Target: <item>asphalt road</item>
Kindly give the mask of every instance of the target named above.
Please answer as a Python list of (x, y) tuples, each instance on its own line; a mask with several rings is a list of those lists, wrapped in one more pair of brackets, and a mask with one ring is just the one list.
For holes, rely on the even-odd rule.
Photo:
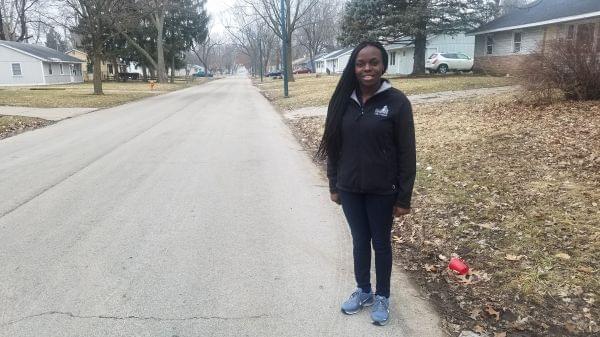
[(339, 312), (339, 304), (353, 289), (350, 235), (340, 209), (329, 201), (325, 180), (282, 122), (282, 118), (246, 79), (231, 78), (105, 110), (100, 110), (0, 141), (0, 336), (14, 337), (111, 336), (185, 337), (200, 336), (383, 336), (441, 337), (437, 317), (396, 266), (392, 287), (392, 322), (386, 327), (372, 326), (367, 311), (348, 317)]

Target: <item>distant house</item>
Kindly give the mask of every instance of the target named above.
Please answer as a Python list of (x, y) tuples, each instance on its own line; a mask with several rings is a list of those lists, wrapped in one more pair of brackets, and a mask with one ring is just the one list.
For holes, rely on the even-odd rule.
[(0, 41), (0, 85), (5, 86), (34, 85), (46, 85), (55, 84), (78, 83), (83, 82), (82, 69), (82, 61), (73, 57), (44, 46), (8, 41)]
[(89, 81), (90, 77), (88, 73), (87, 64), (89, 64), (90, 63), (87, 56), (87, 53), (83, 51), (76, 49), (72, 49), (64, 53), (75, 58), (83, 62), (82, 71), (83, 78), (85, 81)]
[(471, 32), (475, 37), (475, 70), (497, 73), (517, 73), (526, 56), (539, 48), (543, 48), (547, 42), (558, 38), (584, 40), (594, 43), (596, 50), (600, 50), (600, 0), (538, 0), (522, 8), (517, 8)]
[[(463, 34), (458, 34), (454, 35), (434, 35), (427, 38), (425, 58), (428, 58), (431, 54), (441, 52), (451, 53), (454, 52), (460, 52), (472, 57), (474, 56), (475, 37)], [(412, 39), (404, 39), (392, 44), (384, 46), (388, 53), (388, 68), (387, 73), (394, 75), (406, 75), (412, 73), (414, 64), (414, 56), (415, 48)]]
[(315, 60), (316, 67), (317, 69), (317, 73), (327, 73), (327, 69), (331, 73), (342, 73), (348, 62), (351, 53), (354, 47), (347, 47), (349, 48), (340, 49), (327, 54)]
[[(118, 69), (119, 72), (139, 73), (139, 71), (128, 69), (129, 68), (127, 64), (118, 60), (115, 60), (116, 66), (111, 62), (103, 60), (100, 65), (101, 79), (103, 80), (114, 79)], [(86, 67), (83, 70), (83, 74), (84, 80), (89, 81), (93, 81), (93, 66), (87, 67), (87, 65), (92, 65), (92, 60), (89, 59), (87, 53), (83, 51), (77, 49), (73, 49), (66, 52), (66, 54), (74, 57), (84, 62)]]

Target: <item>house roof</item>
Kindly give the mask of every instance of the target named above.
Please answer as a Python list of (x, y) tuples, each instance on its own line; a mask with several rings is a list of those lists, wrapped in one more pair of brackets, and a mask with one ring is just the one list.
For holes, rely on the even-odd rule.
[(355, 48), (353, 47), (346, 47), (348, 48), (341, 49), (333, 52), (324, 56), (323, 58), (327, 60), (335, 59), (336, 58), (350, 52)]
[(78, 63), (82, 63), (82, 61), (74, 57), (44, 46), (24, 43), (11, 41), (0, 41), (0, 45), (2, 45), (6, 47), (34, 57), (43, 61), (50, 62), (61, 62)]
[(600, 16), (600, 0), (537, 0), (522, 8), (518, 8), (470, 32), (470, 34), (476, 35), (494, 32), (525, 28), (539, 26), (561, 22), (565, 22), (593, 17)]

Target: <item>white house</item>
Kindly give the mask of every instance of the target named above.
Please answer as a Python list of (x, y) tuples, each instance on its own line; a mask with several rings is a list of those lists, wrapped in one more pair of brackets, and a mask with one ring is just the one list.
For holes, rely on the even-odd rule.
[(581, 41), (594, 44), (596, 49), (600, 52), (600, 0), (539, 0), (523, 8), (517, 8), (471, 32), (475, 37), (475, 63), (474, 68), (477, 70), (496, 73), (517, 73), (528, 54), (539, 48), (543, 48), (547, 42), (558, 38)]
[(326, 60), (328, 56), (332, 55), (337, 52), (337, 50), (329, 53), (326, 53), (316, 58), (315, 57), (315, 61), (316, 73), (326, 73)]
[(327, 73), (327, 69), (331, 73), (342, 73), (347, 64), (350, 57), (352, 51), (354, 47), (350, 47), (342, 49), (336, 50), (321, 57), (316, 59), (315, 61), (317, 73)]
[[(463, 34), (455, 35), (435, 35), (428, 37), (426, 48), (425, 58), (427, 58), (432, 54), (438, 52), (460, 52), (472, 57), (474, 56), (475, 37)], [(414, 64), (414, 45), (410, 39), (405, 39), (393, 44), (387, 45), (385, 47), (389, 54), (388, 67), (387, 73), (394, 75), (406, 75), (412, 73)]]
[(0, 86), (41, 85), (76, 83), (83, 82), (82, 65), (84, 62), (76, 58), (44, 46), (8, 41), (0, 41)]

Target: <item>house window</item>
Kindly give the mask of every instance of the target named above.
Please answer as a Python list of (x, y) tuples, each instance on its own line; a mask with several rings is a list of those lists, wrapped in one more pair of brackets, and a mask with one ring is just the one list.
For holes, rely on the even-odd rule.
[(520, 52), (521, 50), (522, 33), (520, 32), (514, 32), (513, 39), (513, 52), (516, 53)]
[(48, 65), (48, 74), (51, 75), (53, 74), (52, 68), (52, 64), (50, 62)]
[(61, 75), (65, 74), (64, 73), (63, 68), (63, 64), (59, 64), (59, 70)]
[(487, 47), (486, 54), (490, 55), (493, 54), (493, 45), (494, 43), (493, 36), (489, 35), (486, 38), (486, 43)]
[(391, 52), (390, 55), (390, 65), (395, 65), (396, 63), (396, 52)]
[(12, 70), (13, 76), (22, 76), (21, 66), (20, 63), (13, 63), (12, 66)]
[(573, 25), (569, 25), (567, 29), (567, 37), (566, 35), (567, 40), (572, 40), (574, 38), (575, 32), (575, 26)]

